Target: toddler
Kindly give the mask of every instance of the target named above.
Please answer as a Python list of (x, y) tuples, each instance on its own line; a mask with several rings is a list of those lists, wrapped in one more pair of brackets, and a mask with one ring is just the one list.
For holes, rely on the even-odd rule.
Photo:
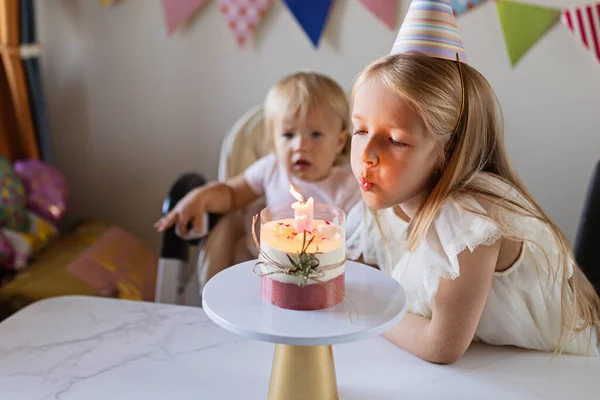
[[(239, 262), (256, 258), (258, 254), (251, 236), (251, 226), (252, 216), (258, 213), (263, 205), (270, 206), (282, 204), (290, 205), (297, 200), (290, 194), (290, 183), (306, 198), (312, 197), (315, 202), (334, 205), (347, 212), (361, 201), (360, 189), (349, 168), (347, 157), (349, 152), (348, 127), (349, 108), (347, 96), (335, 81), (324, 75), (312, 72), (298, 72), (285, 77), (271, 88), (264, 102), (265, 123), (272, 152), (254, 163), (242, 174), (226, 182), (215, 182), (194, 190), (182, 199), (172, 211), (158, 221), (155, 226), (160, 233), (176, 223), (181, 236), (188, 234), (188, 223), (201, 232), (206, 213), (226, 214), (219, 222), (205, 243), (205, 257), (198, 268), (201, 288), (214, 275), (224, 269)], [(242, 218), (232, 211), (243, 209), (247, 211)], [(255, 201), (264, 198), (264, 204)]]

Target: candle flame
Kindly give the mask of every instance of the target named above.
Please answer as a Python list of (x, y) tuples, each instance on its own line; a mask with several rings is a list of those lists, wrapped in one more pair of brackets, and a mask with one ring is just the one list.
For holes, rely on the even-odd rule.
[(304, 203), (304, 199), (303, 197), (297, 190), (294, 186), (294, 185), (290, 183), (290, 192), (296, 199), (302, 203)]

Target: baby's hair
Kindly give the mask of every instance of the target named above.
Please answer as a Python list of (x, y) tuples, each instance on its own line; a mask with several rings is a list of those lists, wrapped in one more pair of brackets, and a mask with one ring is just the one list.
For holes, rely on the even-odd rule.
[[(407, 249), (413, 251), (431, 228), (435, 219), (446, 202), (452, 199), (459, 200), (471, 194), (490, 210), (484, 214), (472, 209), (468, 209), (494, 221), (499, 227), (504, 238), (543, 248), (518, 232), (502, 219), (498, 211), (503, 210), (536, 221), (551, 232), (557, 247), (556, 259), (560, 268), (551, 278), (553, 282), (561, 282), (561, 329), (556, 351), (562, 350), (565, 328), (573, 332), (580, 332), (594, 326), (600, 340), (600, 300), (593, 287), (578, 266), (574, 265), (572, 251), (567, 238), (534, 200), (522, 182), (511, 164), (504, 144), (502, 115), (499, 103), (489, 83), (478, 71), (466, 64), (462, 65), (465, 98), (464, 111), (459, 121), (462, 87), (458, 69), (455, 61), (437, 59), (420, 53), (412, 52), (383, 57), (366, 67), (357, 77), (353, 86), (352, 97), (359, 86), (370, 79), (376, 79), (403, 98), (418, 113), (431, 137), (439, 143), (438, 168), (432, 178), (430, 194), (409, 225), (407, 232)], [(512, 190), (484, 184), (481, 179), (477, 179), (478, 173), (487, 173), (501, 180)], [(554, 260), (555, 255), (544, 252), (547, 261)], [(566, 309), (572, 301), (573, 310)], [(458, 121), (458, 129), (453, 133)]]
[[(348, 132), (349, 122), (349, 105), (348, 96), (337, 82), (324, 74), (308, 71), (298, 71), (279, 80), (269, 91), (264, 102), (264, 117), (268, 143), (272, 148), (274, 129), (274, 119), (293, 115), (299, 118), (305, 118), (314, 107), (325, 107), (334, 118), (339, 118), (341, 125), (341, 132)], [(347, 163), (350, 150), (350, 140), (347, 139), (344, 147), (336, 160), (336, 165)]]

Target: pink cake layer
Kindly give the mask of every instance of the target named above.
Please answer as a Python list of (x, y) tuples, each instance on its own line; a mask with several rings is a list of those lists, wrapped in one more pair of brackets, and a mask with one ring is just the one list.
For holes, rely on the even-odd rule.
[(261, 290), (262, 298), (270, 303), (282, 308), (297, 310), (316, 310), (328, 308), (339, 304), (343, 299), (345, 292), (345, 275), (343, 272), (341, 275), (322, 284), (312, 284), (300, 287), (296, 284), (279, 282), (267, 276), (261, 276)]

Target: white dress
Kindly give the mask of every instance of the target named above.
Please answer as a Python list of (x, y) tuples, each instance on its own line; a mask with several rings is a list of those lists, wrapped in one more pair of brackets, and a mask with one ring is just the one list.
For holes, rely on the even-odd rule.
[[(349, 213), (347, 221), (348, 232), (347, 243), (348, 259), (358, 259), (361, 255), (366, 263), (378, 265), (382, 270), (387, 271), (402, 284), (407, 294), (408, 312), (431, 318), (433, 301), (440, 279), (455, 279), (461, 274), (457, 256), (466, 249), (472, 251), (479, 245), (495, 243), (501, 237), (499, 227), (490, 219), (464, 208), (474, 209), (488, 215), (485, 209), (472, 197), (463, 197), (460, 202), (450, 201), (444, 205), (436, 219), (429, 234), (412, 254), (404, 250), (406, 229), (408, 224), (397, 216), (391, 208), (377, 212), (378, 218), (361, 204)], [(501, 218), (522, 237), (529, 240), (523, 246), (518, 260), (506, 270), (494, 273), (491, 290), (475, 333), (475, 340), (495, 345), (509, 345), (545, 351), (554, 351), (559, 337), (561, 320), (560, 295), (560, 278), (550, 285), (549, 274), (557, 272), (557, 252), (554, 238), (546, 225), (534, 219), (503, 212)], [(599, 355), (595, 330), (591, 328), (564, 343), (563, 352), (595, 356)], [(488, 174), (480, 174), (476, 178), (482, 186), (508, 196), (520, 197), (514, 189)], [(542, 249), (546, 250), (550, 264), (547, 260)]]

